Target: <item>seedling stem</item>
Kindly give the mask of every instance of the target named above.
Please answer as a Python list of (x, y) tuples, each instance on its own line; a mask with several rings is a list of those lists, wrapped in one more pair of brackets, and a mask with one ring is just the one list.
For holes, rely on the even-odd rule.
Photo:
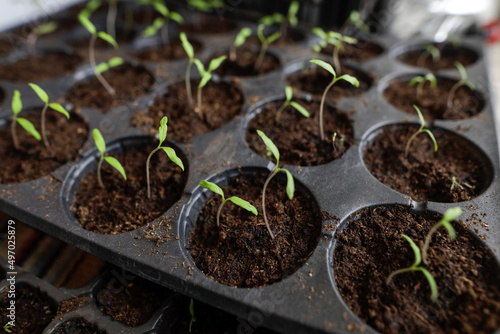
[(462, 209), (459, 207), (454, 207), (447, 210), (440, 221), (433, 226), (426, 236), (422, 252), (422, 255), (424, 263), (427, 263), (427, 251), (429, 247), (433, 235), (439, 228), (444, 227), (447, 231), (451, 240), (456, 240), (456, 233), (451, 223), (451, 222), (459, 217), (462, 213)]
[(466, 86), (470, 88), (471, 90), (475, 90), (475, 85), (470, 82), (466, 79), (468, 79), (467, 73), (464, 66), (459, 62), (454, 63), (460, 73), (461, 79), (454, 84), (450, 91), (448, 95), (447, 102), (447, 108), (452, 109), (453, 107), (453, 98), (457, 90), (462, 86)]
[(415, 105), (414, 106), (414, 107), (417, 112), (421, 125), (419, 129), (410, 137), (407, 143), (405, 150), (405, 157), (408, 157), (409, 149), (412, 142), (420, 133), (427, 133), (433, 142), (435, 151), (439, 150), (438, 149), (438, 146), (435, 138), (431, 131), (429, 129), (425, 129), (425, 120), (419, 108)]
[(17, 150), (20, 150), (20, 146), (16, 130), (16, 124), (18, 123), (29, 133), (36, 139), (40, 141), (41, 140), (41, 136), (30, 121), (24, 118), (18, 117), (18, 116), (22, 109), (22, 103), (20, 91), (16, 89), (13, 94), (12, 103), (11, 108), (12, 106), (13, 117), (11, 125), (11, 130), (14, 148)]
[(100, 159), (98, 165), (97, 172), (98, 182), (99, 186), (104, 189), (104, 185), (102, 181), (101, 172), (102, 165), (104, 161), (105, 161), (118, 171), (126, 181), (127, 179), (126, 174), (124, 168), (116, 158), (108, 156), (106, 157), (104, 156), (106, 149), (106, 145), (104, 140), (99, 130), (97, 128), (93, 130), (93, 137), (97, 148), (100, 153)]

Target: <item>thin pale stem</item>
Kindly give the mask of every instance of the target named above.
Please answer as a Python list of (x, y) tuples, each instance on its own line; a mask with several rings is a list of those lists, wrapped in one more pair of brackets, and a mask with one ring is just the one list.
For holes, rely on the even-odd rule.
[(163, 26), (161, 32), (162, 43), (168, 50), (170, 46), (169, 45), (168, 27), (168, 21), (166, 21)]
[(95, 44), (97, 37), (97, 35), (92, 35), (92, 36), (89, 47), (89, 57), (90, 63), (94, 73), (99, 81), (112, 97), (116, 94), (114, 90), (104, 78), (96, 69), (95, 50)]
[(415, 269), (412, 267), (408, 267), (410, 268), (405, 268), (397, 270), (391, 273), (386, 280), (386, 283), (387, 285), (390, 284), (391, 281), (394, 276), (402, 273), (414, 271)]
[(235, 62), (236, 60), (236, 48), (233, 44), (230, 49), (230, 51), (229, 55), (230, 61)]
[(332, 87), (336, 80), (334, 79), (327, 87), (324, 92), (321, 100), (320, 109), (319, 122), (320, 128), (320, 132), (321, 140), (324, 141), (325, 139), (324, 127), (323, 122), (324, 107), (324, 103), (326, 98), (327, 93), (331, 87)]
[(265, 200), (265, 196), (267, 187), (270, 181), (278, 172), (279, 171), (277, 165), (276, 167), (272, 173), (269, 176), (265, 182), (263, 189), (262, 196), (262, 207), (264, 219), (266, 226), (270, 234), (272, 239), (274, 239), (274, 235), (270, 227), (267, 217), (266, 213)]
[(420, 131), (415, 132), (410, 138), (407, 143), (405, 149), (405, 157), (408, 157), (408, 153), (409, 153), (410, 146), (412, 142), (422, 131), (418, 130)]
[(448, 95), (447, 102), (447, 108), (452, 109), (453, 105), (453, 99), (454, 95), (458, 89), (463, 83), (462, 81), (457, 81), (451, 89)]
[(417, 84), (417, 98), (420, 98), (423, 92), (423, 87), (425, 83), (425, 81), (421, 81), (423, 82)]
[(281, 106), (277, 112), (275, 118), (275, 122), (278, 124), (280, 120), (281, 115), (285, 108), (289, 105), (288, 101), (285, 101)]
[(333, 61), (335, 69), (337, 75), (340, 75), (341, 73), (341, 67), (339, 58), (339, 54), (340, 48), (338, 47), (334, 47), (333, 57)]
[(193, 99), (191, 90), (190, 73), (193, 62), (190, 58), (190, 60), (187, 67), (185, 75), (186, 88), (186, 92), (188, 101), (189, 106), (193, 106)]
[(41, 132), (43, 140), (45, 147), (49, 147), (49, 144), (46, 133), (46, 128), (45, 124), (46, 112), (48, 108), (48, 104), (45, 104), (41, 114)]
[(195, 112), (199, 113), (201, 116), (202, 108), (202, 87), (198, 87), (197, 94), (197, 109), (196, 107)]
[(109, 7), (107, 15), (107, 31), (115, 40), (116, 38), (116, 34), (115, 25), (117, 13), (117, 2), (115, 1), (109, 1)]
[(441, 227), (441, 224), (437, 224), (433, 226), (426, 236), (423, 247), (422, 252), (422, 258), (423, 262), (427, 264), (427, 251), (429, 247), (430, 243), (432, 239), (433, 234)]
[(18, 137), (17, 136), (16, 125), (17, 121), (17, 117), (15, 115), (12, 121), (11, 126), (12, 138), (14, 147), (16, 150), (20, 150), (20, 146)]
[(104, 155), (101, 155), (100, 162), (99, 160), (97, 171), (98, 183), (100, 187), (104, 189), (104, 186), (101, 175), (102, 164), (104, 160)]
[(146, 166), (147, 187), (147, 195), (149, 200), (151, 198), (150, 181), (150, 175), (149, 171), (150, 161), (151, 157), (153, 156), (155, 152), (159, 150), (162, 147), (158, 147), (152, 151), (149, 155), (147, 159)]
[(221, 226), (220, 225), (220, 216), (222, 209), (224, 205), (227, 201), (228, 200), (224, 199), (223, 200), (221, 204), (218, 209), (216, 221), (217, 221), (217, 227)]
[(259, 54), (255, 64), (255, 69), (257, 70), (262, 66), (264, 59), (265, 55), (268, 45), (267, 43), (264, 43), (262, 46)]

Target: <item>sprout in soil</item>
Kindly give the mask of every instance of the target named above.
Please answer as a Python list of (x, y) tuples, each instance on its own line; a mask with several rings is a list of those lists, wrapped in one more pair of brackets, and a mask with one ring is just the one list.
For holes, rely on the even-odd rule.
[(411, 79), (408, 84), (408, 86), (412, 87), (416, 85), (417, 89), (417, 99), (421, 96), (423, 92), (423, 88), (426, 82), (428, 81), (431, 88), (435, 88), (437, 85), (437, 80), (434, 74), (430, 73), (429, 73), (424, 76), (416, 76)]
[(189, 311), (191, 318), (189, 325), (189, 333), (193, 332), (192, 331), (192, 326), (196, 320), (194, 310), (194, 301), (191, 297), (189, 308)]
[(269, 45), (281, 37), (281, 32), (278, 31), (266, 38), (263, 31), (265, 26), (266, 25), (260, 24), (258, 27), (257, 31), (257, 35), (262, 45), (261, 46), (259, 54), (257, 59), (255, 63), (255, 69), (257, 70), (262, 66), (264, 59), (266, 51)]
[(285, 172), (287, 179), (286, 192), (289, 199), (292, 200), (294, 195), (295, 188), (293, 176), (288, 170), (283, 168), (279, 168), (279, 164), (280, 154), (278, 149), (275, 145), (270, 138), (269, 138), (261, 131), (257, 129), (257, 134), (261, 137), (268, 151), (270, 151), (276, 160), (276, 164), (274, 169), (269, 175), (264, 184), (262, 194), (262, 207), (264, 219), (265, 223), (270, 234), (272, 239), (274, 239), (274, 235), (269, 225), (266, 213), (265, 200), (266, 189), (269, 183), (274, 176), (279, 172)]
[(289, 6), (288, 11), (286, 16), (278, 12), (273, 14), (262, 17), (259, 21), (259, 23), (265, 26), (272, 26), (273, 24), (280, 23), (280, 33), (282, 34), (279, 36), (284, 38), (282, 39), (286, 39), (288, 25), (294, 27), (298, 24), (298, 20), (297, 15), (300, 5), (299, 1), (292, 1)]
[(167, 117), (163, 117), (160, 122), (159, 133), (159, 143), (158, 147), (153, 150), (149, 155), (147, 159), (146, 165), (147, 187), (147, 194), (148, 198), (151, 198), (149, 169), (151, 156), (152, 157), (158, 150), (162, 149), (166, 153), (170, 160), (180, 167), (184, 172), (184, 166), (182, 161), (176, 154), (175, 150), (169, 147), (162, 146), (163, 142), (166, 140), (168, 127), (167, 126), (168, 121)]
[(4, 331), (8, 333), (12, 333), (12, 330), (14, 326), (11, 322), (8, 322), (2, 327)]
[(156, 11), (160, 13), (163, 17), (156, 18), (151, 25), (144, 30), (142, 34), (145, 37), (149, 37), (155, 35), (161, 28), (161, 38), (164, 45), (168, 46), (169, 41), (168, 34), (168, 21), (172, 20), (180, 24), (184, 22), (183, 18), (179, 13), (169, 10), (163, 3), (159, 2), (154, 2), (153, 5)]
[(57, 23), (53, 21), (50, 21), (46, 23), (38, 26), (32, 29), (30, 33), (28, 34), (26, 43), (31, 54), (34, 55), (35, 53), (35, 48), (36, 42), (39, 37), (43, 35), (49, 34), (55, 31), (58, 27)]
[(320, 38), (320, 39), (317, 44), (313, 45), (313, 49), (314, 55), (313, 53), (313, 58), (317, 58), (322, 49), (324, 49), (328, 44), (328, 33), (323, 30), (323, 29), (318, 27), (314, 27), (311, 32)]
[[(222, 0), (188, 0), (188, 6), (193, 9), (207, 13), (211, 12), (215, 9), (219, 9), (224, 7), (224, 1)], [(202, 21), (203, 17), (199, 15), (197, 21), (198, 29), (202, 29)]]
[(352, 25), (359, 29), (359, 31), (363, 32), (364, 33), (369, 33), (370, 29), (361, 18), (361, 16), (359, 12), (355, 10), (353, 10), (350, 14), (343, 27), (340, 31), (345, 31), (347, 27), (351, 26)]
[(438, 149), (438, 145), (435, 138), (433, 134), (429, 129), (425, 129), (425, 120), (419, 108), (415, 105), (413, 106), (417, 112), (420, 122), (421, 126), (420, 127), (409, 139), (406, 145), (405, 152), (405, 157), (408, 157), (409, 149), (412, 142), (420, 133), (427, 133), (429, 137), (430, 137), (434, 144), (434, 150), (437, 151)]
[(97, 148), (100, 153), (100, 158), (97, 169), (98, 183), (100, 187), (104, 189), (104, 185), (102, 181), (101, 174), (101, 169), (103, 161), (105, 161), (118, 171), (122, 175), (125, 180), (127, 180), (126, 174), (124, 169), (120, 162), (116, 158), (108, 156), (104, 158), (104, 154), (106, 150), (106, 145), (104, 140), (99, 130), (97, 128), (93, 130), (93, 137)]
[(335, 71), (331, 65), (321, 60), (317, 59), (310, 60), (310, 62), (319, 66), (326, 70), (333, 75), (333, 79), (331, 83), (327, 86), (322, 96), (320, 107), (320, 115), (319, 119), (320, 125), (320, 131), (321, 141), (325, 140), (325, 136), (323, 122), (323, 116), (324, 104), (326, 97), (326, 95), (329, 90), (336, 82), (340, 80), (344, 80), (356, 87), (359, 87), (359, 81), (354, 77), (346, 74), (338, 77), (337, 76)]
[(97, 64), (96, 71), (97, 73), (101, 74), (111, 69), (112, 68), (122, 65), (124, 62), (122, 58), (120, 57), (113, 57), (107, 62), (103, 62), (98, 65)]
[(19, 142), (16, 131), (16, 124), (18, 123), (22, 127), (35, 138), (40, 141), (41, 137), (39, 133), (35, 128), (33, 124), (28, 120), (24, 118), (18, 117), (18, 116), (22, 109), (22, 104), (21, 95), (19, 91), (15, 90), (13, 94), (12, 103), (11, 108), (12, 106), (13, 118), (11, 125), (11, 130), (14, 148), (17, 150), (20, 150)]
[(45, 119), (46, 112), (49, 107), (54, 110), (64, 115), (69, 119), (70, 115), (63, 106), (58, 103), (49, 103), (49, 97), (47, 93), (39, 86), (33, 83), (29, 83), (30, 86), (35, 92), (44, 104), (41, 115), (41, 133), (43, 140), (45, 146), (48, 147), (49, 145), (46, 134)]
[(404, 234), (401, 235), (407, 240), (411, 247), (414, 253), (415, 261), (410, 267), (397, 270), (393, 272), (388, 276), (386, 280), (386, 284), (389, 285), (392, 279), (396, 275), (401, 274), (407, 272), (415, 271), (419, 271), (423, 273), (427, 280), (430, 286), (431, 290), (431, 299), (434, 303), (438, 298), (438, 290), (436, 282), (434, 278), (431, 273), (424, 268), (420, 266), (422, 259), (419, 247), (417, 246), (411, 238)]
[(463, 190), (465, 188), (461, 185), (464, 184), (463, 185), (471, 189), (473, 189), (473, 186), (465, 182), (461, 183), (458, 182), (455, 176), (452, 176), (452, 183), (450, 188), (450, 192), (451, 190), (452, 192), (455, 187), (456, 186), (461, 189)]
[(193, 107), (193, 99), (191, 90), (190, 77), (191, 69), (192, 65), (194, 62), (194, 50), (192, 46), (188, 40), (186, 35), (183, 31), (181, 34), (180, 32), (180, 39), (183, 47), (189, 59), (188, 65), (186, 69), (185, 75), (186, 95), (187, 93), (188, 104)]
[(430, 55), (432, 58), (433, 62), (435, 62), (439, 61), (441, 57), (441, 53), (439, 49), (434, 45), (431, 43), (429, 43), (424, 46), (424, 49), (417, 61), (417, 66), (422, 67), (424, 66), (426, 58), (427, 59)]
[(216, 221), (217, 223), (217, 227), (221, 226), (220, 225), (220, 215), (223, 207), (226, 202), (230, 201), (240, 207), (252, 213), (257, 216), (258, 214), (257, 209), (251, 204), (247, 201), (235, 196), (226, 199), (224, 195), (223, 191), (220, 187), (213, 183), (205, 180), (200, 181), (200, 186), (213, 192), (221, 196), (222, 198), (222, 202), (219, 207), (217, 213)]
[(90, 0), (86, 5), (84, 9), (81, 11), (81, 15), (82, 14), (88, 18), (101, 6), (101, 1), (99, 0)]
[(475, 85), (470, 82), (466, 79), (468, 79), (467, 73), (463, 65), (459, 62), (455, 62), (454, 64), (457, 68), (460, 74), (461, 78), (461, 79), (454, 84), (449, 93), (447, 99), (447, 108), (452, 108), (453, 106), (453, 98), (457, 90), (462, 86), (466, 86), (470, 88), (471, 90), (475, 90)]
[(212, 77), (212, 72), (216, 70), (222, 63), (227, 57), (225, 55), (217, 58), (212, 59), (210, 62), (207, 70), (205, 70), (203, 63), (199, 59), (195, 59), (194, 61), (201, 76), (201, 79), (198, 86), (197, 97), (197, 107), (194, 111), (202, 115), (202, 88), (209, 82)]
[(462, 213), (462, 209), (459, 207), (454, 207), (447, 210), (439, 222), (434, 225), (429, 231), (426, 236), (423, 247), (422, 252), (422, 256), (424, 263), (427, 263), (427, 251), (433, 235), (440, 227), (444, 227), (447, 231), (449, 236), (452, 241), (456, 239), (456, 233), (451, 223), (451, 222), (459, 217)]
[(305, 117), (307, 118), (310, 117), (310, 113), (303, 106), (298, 103), (294, 101), (291, 101), (293, 97), (293, 92), (292, 87), (288, 86), (286, 86), (285, 91), (286, 99), (277, 112), (275, 117), (275, 121), (278, 125), (282, 113), (286, 107), (290, 106), (295, 109)]
[(348, 36), (344, 36), (335, 32), (331, 31), (327, 33), (327, 37), (326, 39), (327, 43), (333, 45), (334, 50), (332, 56), (334, 67), (337, 73), (341, 74), (341, 66), (340, 61), (339, 54), (344, 48), (344, 43), (349, 44), (356, 44), (357, 40), (353, 38)]
[(114, 38), (105, 32), (97, 32), (96, 28), (92, 22), (90, 22), (89, 18), (83, 11), (77, 16), (80, 22), (92, 35), (89, 46), (89, 58), (92, 69), (97, 78), (110, 95), (113, 96), (115, 95), (115, 91), (104, 78), (96, 69), (95, 50), (95, 43), (98, 37), (112, 45), (114, 48), (118, 48), (118, 45)]
[[(337, 136), (337, 132), (336, 131), (332, 137), (332, 145), (335, 152), (337, 149), (336, 144), (335, 146), (335, 141)], [(339, 141), (341, 145), (343, 145), (345, 140), (343, 137), (339, 137), (338, 141)]]
[(230, 59), (232, 62), (236, 61), (236, 51), (238, 47), (244, 44), (246, 40), (251, 34), (251, 29), (247, 27), (245, 27), (241, 29), (241, 30), (237, 35), (233, 44), (230, 49), (230, 54), (229, 52)]

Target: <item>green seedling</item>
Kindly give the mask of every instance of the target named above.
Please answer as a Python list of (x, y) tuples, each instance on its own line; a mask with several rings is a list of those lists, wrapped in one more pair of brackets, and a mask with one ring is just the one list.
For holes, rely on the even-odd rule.
[(415, 105), (413, 106), (417, 112), (420, 122), (421, 126), (420, 127), (409, 139), (406, 145), (405, 152), (405, 157), (408, 157), (409, 149), (412, 142), (420, 133), (427, 133), (433, 142), (435, 151), (439, 150), (438, 149), (438, 145), (436, 140), (433, 134), (429, 129), (425, 129), (425, 120), (419, 108)]
[(327, 38), (328, 40), (328, 36), (327, 34), (323, 29), (318, 27), (314, 27), (311, 32), (320, 38), (320, 40), (314, 46), (313, 44), (313, 49), (314, 55), (313, 53), (313, 58), (317, 58), (322, 49), (323, 49), (328, 45)]
[[(335, 152), (337, 149), (336, 145), (335, 144), (336, 139), (337, 135), (337, 133), (336, 131), (332, 137), (332, 145)], [(343, 137), (339, 137), (338, 141), (342, 144), (344, 144), (345, 140)]]
[(422, 251), (422, 255), (424, 263), (427, 263), (427, 251), (429, 247), (433, 235), (439, 228), (444, 227), (448, 233), (449, 236), (452, 241), (456, 239), (456, 233), (451, 223), (451, 222), (459, 217), (462, 213), (462, 209), (459, 207), (454, 207), (447, 210), (439, 222), (434, 225), (429, 231), (425, 239)]
[(331, 65), (321, 60), (317, 59), (314, 59), (309, 61), (319, 66), (326, 70), (333, 75), (333, 79), (329, 85), (326, 88), (322, 96), (320, 107), (320, 115), (319, 119), (320, 127), (320, 131), (321, 141), (325, 140), (325, 136), (323, 123), (323, 119), (324, 105), (327, 93), (334, 84), (339, 80), (343, 80), (347, 82), (356, 87), (359, 87), (359, 81), (355, 77), (345, 74), (338, 77), (337, 76), (335, 71)]
[(66, 116), (68, 120), (70, 117), (69, 113), (66, 110), (61, 104), (52, 102), (51, 104), (49, 101), (49, 97), (47, 93), (39, 86), (33, 83), (29, 83), (30, 86), (35, 92), (44, 104), (41, 115), (41, 133), (45, 147), (49, 147), (49, 143), (46, 134), (45, 119), (46, 121), (46, 113), (49, 107), (54, 110)]
[(216, 70), (222, 63), (227, 57), (225, 56), (220, 56), (220, 57), (212, 59), (210, 62), (207, 70), (205, 70), (203, 63), (199, 59), (195, 59), (194, 61), (201, 76), (201, 79), (198, 86), (197, 97), (197, 108), (195, 109), (200, 115), (202, 112), (202, 88), (211, 80), (212, 76), (212, 72)]
[(4, 331), (8, 333), (12, 333), (13, 326), (12, 323), (9, 322), (7, 323), (2, 327)]
[(423, 92), (423, 88), (426, 82), (429, 82), (429, 84), (431, 88), (435, 88), (437, 85), (437, 80), (434, 74), (430, 73), (429, 73), (424, 76), (416, 76), (411, 79), (408, 84), (408, 86), (412, 87), (416, 85), (417, 89), (417, 99), (421, 96)]
[(99, 0), (90, 0), (85, 7), (81, 12), (81, 14), (82, 14), (88, 18), (101, 6), (101, 1)]
[(220, 8), (224, 7), (224, 1), (222, 0), (188, 0), (188, 5), (192, 8), (199, 11), (206, 12), (211, 12), (216, 8)]
[(255, 69), (257, 70), (262, 66), (267, 49), (269, 45), (281, 37), (281, 32), (278, 31), (266, 38), (263, 31), (265, 26), (261, 23), (258, 27), (257, 31), (257, 35), (261, 43), (261, 46), (259, 54), (257, 59), (255, 63)]
[(120, 162), (116, 158), (109, 156), (105, 157), (104, 155), (106, 150), (106, 145), (104, 140), (99, 130), (97, 128), (93, 130), (93, 137), (97, 148), (100, 153), (100, 158), (97, 169), (98, 183), (100, 187), (104, 188), (104, 185), (102, 181), (101, 172), (102, 165), (104, 161), (105, 161), (119, 172), (123, 176), (124, 180), (127, 180), (126, 174), (124, 169)]
[(288, 11), (286, 16), (280, 13), (275, 13), (262, 17), (259, 21), (259, 23), (265, 26), (271, 26), (275, 24), (280, 24), (280, 28), (279, 30), (281, 34), (280, 37), (286, 39), (287, 31), (289, 25), (294, 27), (298, 24), (298, 20), (297, 15), (300, 5), (299, 1), (292, 1), (289, 6)]
[(461, 189), (463, 190), (465, 188), (462, 185), (462, 184), (467, 187), (471, 189), (474, 187), (469, 184), (464, 182), (461, 184), (457, 181), (455, 176), (452, 176), (452, 185), (451, 183), (450, 191), (454, 191), (453, 190), (455, 187), (456, 186)]
[(424, 45), (424, 50), (420, 56), (417, 61), (417, 66), (423, 67), (425, 63), (425, 61), (430, 55), (432, 58), (433, 62), (438, 62), (441, 58), (441, 53), (439, 49), (434, 44), (430, 43)]
[(266, 215), (265, 196), (267, 187), (272, 178), (279, 172), (283, 172), (286, 174), (287, 178), (286, 192), (289, 199), (292, 200), (294, 195), (295, 189), (294, 180), (292, 174), (288, 170), (283, 168), (279, 168), (279, 164), (280, 154), (278, 149), (275, 145), (270, 138), (269, 138), (261, 131), (257, 129), (257, 134), (261, 137), (268, 151), (270, 151), (276, 160), (276, 164), (274, 169), (269, 175), (264, 184), (262, 194), (262, 207), (264, 219), (267, 228), (270, 234), (272, 239), (274, 239), (274, 235), (271, 229)]
[(466, 86), (470, 88), (471, 90), (475, 90), (475, 85), (468, 81), (468, 78), (467, 73), (464, 66), (459, 62), (454, 63), (460, 73), (461, 79), (454, 84), (449, 93), (447, 99), (447, 107), (451, 109), (453, 106), (453, 99), (454, 95), (458, 89), (462, 86)]
[(44, 35), (49, 34), (55, 31), (58, 27), (57, 23), (53, 21), (51, 21), (44, 24), (38, 26), (32, 29), (30, 33), (28, 34), (26, 42), (31, 54), (34, 55), (35, 53), (35, 48), (36, 42), (40, 36)]
[(217, 227), (221, 226), (220, 225), (220, 217), (222, 209), (225, 203), (229, 201), (242, 208), (252, 213), (257, 216), (258, 212), (256, 208), (251, 204), (247, 201), (235, 196), (230, 197), (226, 199), (224, 195), (223, 191), (220, 187), (213, 183), (205, 180), (200, 181), (200, 186), (213, 192), (221, 196), (222, 198), (222, 202), (219, 207), (217, 213), (217, 219), (216, 217)]
[(369, 33), (370, 29), (361, 18), (361, 16), (359, 12), (355, 10), (350, 13), (350, 14), (344, 25), (344, 28), (340, 30), (344, 31), (348, 26), (353, 25), (358, 28), (361, 32), (365, 33)]
[(344, 43), (349, 44), (356, 44), (357, 40), (353, 38), (348, 36), (344, 36), (335, 32), (331, 31), (326, 34), (326, 42), (334, 47), (333, 48), (332, 58), (334, 66), (337, 73), (341, 74), (341, 69), (340, 58), (339, 56), (340, 52), (344, 50)]
[(180, 39), (183, 47), (189, 59), (189, 61), (186, 69), (185, 78), (186, 92), (189, 106), (193, 106), (193, 99), (191, 89), (190, 76), (192, 65), (194, 62), (194, 50), (192, 46), (188, 40), (186, 35), (183, 31), (181, 34), (180, 32)]
[(99, 81), (112, 97), (115, 95), (115, 91), (104, 78), (97, 70), (95, 55), (95, 43), (98, 37), (110, 44), (116, 49), (118, 48), (118, 45), (114, 38), (105, 32), (97, 32), (96, 28), (92, 22), (90, 21), (88, 16), (82, 12), (77, 16), (80, 22), (87, 30), (92, 36), (90, 40), (89, 49), (89, 58), (92, 69), (94, 73)]
[(236, 52), (237, 48), (244, 44), (246, 40), (251, 34), (251, 29), (247, 27), (245, 27), (241, 29), (241, 30), (237, 35), (233, 44), (230, 49), (230, 59), (232, 62), (236, 61)]
[(182, 161), (176, 154), (175, 150), (169, 147), (162, 146), (163, 142), (166, 140), (168, 127), (167, 125), (168, 119), (167, 117), (163, 117), (160, 122), (159, 133), (159, 143), (158, 147), (153, 150), (149, 155), (147, 159), (146, 165), (147, 187), (147, 194), (148, 198), (151, 198), (150, 182), (149, 169), (151, 157), (159, 150), (162, 149), (166, 153), (170, 160), (180, 167), (184, 172), (184, 166)]
[(436, 302), (438, 298), (438, 290), (436, 282), (434, 278), (431, 273), (424, 268), (420, 266), (422, 259), (421, 255), (420, 250), (411, 238), (404, 234), (402, 235), (408, 242), (413, 250), (415, 259), (414, 263), (410, 267), (397, 270), (393, 272), (388, 276), (386, 280), (386, 284), (389, 285), (394, 276), (400, 274), (407, 272), (415, 271), (419, 271), (423, 273), (427, 280), (430, 286), (431, 290), (431, 301)]
[(156, 18), (151, 25), (146, 28), (142, 33), (144, 37), (149, 37), (155, 35), (161, 29), (161, 37), (163, 44), (167, 46), (169, 45), (168, 30), (168, 21), (171, 20), (181, 25), (184, 21), (183, 18), (179, 13), (169, 10), (163, 3), (159, 2), (154, 2), (153, 5), (156, 11), (162, 15), (162, 17)]
[(194, 301), (191, 297), (189, 308), (189, 310), (191, 318), (189, 325), (189, 333), (193, 332), (192, 331), (192, 326), (196, 320), (194, 310)]
[(98, 65), (97, 64), (96, 71), (97, 73), (101, 74), (111, 69), (112, 68), (117, 67), (123, 64), (124, 64), (124, 60), (120, 57), (113, 57), (107, 62), (103, 62)]
[(17, 150), (20, 150), (20, 146), (16, 131), (16, 124), (18, 124), (22, 127), (36, 139), (40, 141), (41, 140), (41, 136), (32, 123), (28, 120), (24, 118), (18, 117), (18, 116), (22, 109), (22, 103), (20, 91), (16, 90), (13, 92), (12, 104), (11, 106), (13, 114), (13, 119), (11, 125), (11, 130), (14, 148)]
[(298, 103), (294, 101), (292, 101), (293, 95), (293, 91), (292, 87), (288, 86), (286, 86), (285, 91), (286, 100), (284, 102), (278, 110), (275, 117), (275, 121), (278, 125), (282, 112), (289, 106), (290, 106), (295, 109), (305, 117), (310, 117), (310, 113), (303, 106)]

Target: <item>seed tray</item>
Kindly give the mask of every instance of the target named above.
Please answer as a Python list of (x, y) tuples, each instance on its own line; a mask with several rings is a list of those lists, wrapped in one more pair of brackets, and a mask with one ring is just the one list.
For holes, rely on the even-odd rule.
[[(341, 99), (336, 106), (341, 110), (352, 111), (355, 142), (341, 158), (322, 165), (310, 167), (287, 166), (298, 184), (313, 195), (321, 209), (341, 219), (325, 219), (316, 249), (302, 267), (282, 281), (260, 288), (233, 288), (214, 282), (196, 268), (187, 246), (189, 236), (200, 209), (210, 193), (199, 186), (199, 181), (205, 179), (223, 185), (238, 174), (273, 169), (273, 163), (251, 150), (245, 142), (245, 131), (248, 124), (266, 102), (283, 99), (287, 76), (309, 66), (307, 61), (313, 57), (311, 47), (316, 40), (304, 30), (305, 40), (295, 45), (281, 48), (270, 48), (269, 52), (280, 59), (280, 69), (259, 77), (219, 78), (214, 80), (231, 80), (239, 87), (245, 98), (241, 114), (219, 129), (197, 136), (188, 144), (169, 142), (186, 156), (188, 179), (182, 198), (166, 212), (143, 228), (118, 235), (96, 234), (82, 229), (70, 209), (77, 183), (84, 172), (95, 168), (98, 155), (90, 135), (78, 160), (60, 167), (48, 176), (20, 184), (0, 185), (0, 209), (26, 223), (149, 280), (239, 316), (242, 322), (254, 327), (262, 325), (284, 333), (329, 333), (376, 332), (358, 319), (344, 303), (336, 287), (332, 264), (332, 255), (335, 249), (335, 230), (349, 219), (350, 215), (367, 206), (399, 204), (412, 205), (417, 211), (426, 209), (442, 213), (457, 204), (432, 202), (418, 203), (380, 183), (369, 173), (362, 160), (362, 150), (381, 126), (408, 122), (417, 123), (417, 117), (398, 110), (383, 100), (382, 91), (390, 79), (396, 76), (428, 72), (396, 61), (396, 55), (423, 44), (424, 40), (399, 41), (390, 36), (371, 36), (372, 40), (382, 45), (386, 51), (380, 57), (352, 65), (370, 74), (376, 80), (371, 88), (360, 96)], [(486, 103), (481, 113), (473, 118), (456, 121), (435, 120), (432, 125), (455, 133), (476, 145), (487, 157), (484, 163), (490, 175), (485, 191), (472, 201), (457, 203), (467, 212), (460, 218), (465, 219), (475, 212), (485, 213), (490, 227), (478, 226), (473, 233), (486, 236), (484, 241), (499, 262), (500, 233), (497, 205), (500, 199), (499, 156), (492, 107), (489, 94), (488, 70), (481, 41), (466, 38), (462, 44), (479, 55), (479, 59), (467, 68), (469, 78), (486, 98)], [(129, 124), (133, 114), (150, 106), (155, 97), (167, 90), (170, 84), (182, 81), (187, 61), (183, 59), (162, 63), (146, 62), (142, 64), (156, 77), (156, 86), (153, 92), (130, 103), (106, 112), (82, 108), (81, 113), (88, 123), (89, 129), (99, 127), (107, 142), (108, 150), (116, 153), (134, 142), (145, 140), (147, 133)], [(88, 65), (83, 64), (73, 75), (40, 82), (50, 96), (63, 96), (72, 83), (84, 79), (90, 73)], [(230, 47), (237, 30), (221, 35), (189, 35), (205, 44), (203, 51), (195, 55), (205, 61), (214, 52)], [(1, 82), (0, 86), (9, 98), (15, 88), (21, 90), (25, 107), (40, 107), (38, 100), (26, 83)], [(152, 43), (153, 39), (138, 38), (134, 43), (122, 44), (119, 52), (125, 59), (135, 63), (130, 53)], [(171, 235), (171, 239), (157, 245), (143, 238), (147, 229), (155, 229)], [(40, 50), (54, 48), (72, 51), (59, 38), (40, 41)], [(10, 98), (3, 101), (1, 117), (10, 115)], [(457, 70), (440, 70), (438, 74), (458, 79)], [(256, 30), (255, 23), (238, 21), (238, 27), (249, 26)], [(5, 59), (21, 57), (24, 50), (19, 50)], [(297, 97), (312, 98), (307, 92), (297, 92)], [(76, 28), (69, 36), (76, 36), (82, 29)]]

